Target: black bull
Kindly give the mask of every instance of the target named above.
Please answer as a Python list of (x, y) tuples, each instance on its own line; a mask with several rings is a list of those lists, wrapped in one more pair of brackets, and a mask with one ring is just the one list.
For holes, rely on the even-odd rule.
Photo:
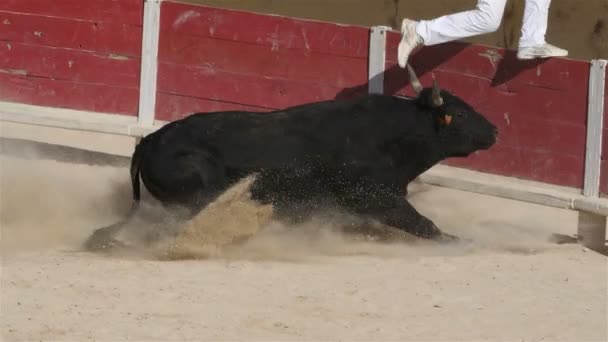
[[(423, 88), (409, 65), (411, 83), (419, 96), (412, 99), (394, 96), (370, 95), (348, 100), (335, 100), (308, 104), (268, 113), (236, 111), (195, 114), (168, 124), (142, 139), (132, 157), (131, 174), (135, 203), (129, 215), (133, 215), (140, 198), (139, 176), (150, 193), (163, 204), (187, 207), (193, 215), (245, 176), (258, 174), (251, 188), (251, 198), (263, 204), (271, 203), (280, 218), (301, 218), (313, 213), (327, 203), (347, 212), (397, 228), (423, 238), (449, 242), (457, 238), (443, 232), (430, 220), (419, 213), (406, 199), (407, 186), (415, 178), (442, 160), (451, 157), (465, 157), (476, 151), (490, 148), (496, 142), (497, 128), (464, 101), (433, 84), (433, 88)], [(112, 244), (114, 235), (125, 222), (94, 231), (84, 246), (90, 250), (99, 250)]]

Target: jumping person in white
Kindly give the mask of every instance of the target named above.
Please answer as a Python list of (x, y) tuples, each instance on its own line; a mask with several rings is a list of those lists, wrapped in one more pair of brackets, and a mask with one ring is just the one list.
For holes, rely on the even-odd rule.
[[(398, 49), (398, 62), (401, 68), (406, 66), (409, 56), (415, 48), (421, 45), (429, 46), (469, 37), (493, 32), (497, 30), (501, 23), (507, 0), (479, 0), (476, 9), (444, 16), (431, 20), (414, 21), (407, 18), (403, 20), (401, 31), (402, 37)], [(523, 23), (517, 56), (518, 59), (523, 60), (552, 57), (564, 57), (568, 55), (568, 51), (549, 44), (544, 40), (547, 29), (548, 13), (551, 0), (526, 0)]]

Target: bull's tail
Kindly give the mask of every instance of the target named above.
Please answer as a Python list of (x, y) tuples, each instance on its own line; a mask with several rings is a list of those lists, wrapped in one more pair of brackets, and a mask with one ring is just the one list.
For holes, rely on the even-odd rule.
[(131, 161), (130, 172), (132, 188), (133, 196), (135, 203), (139, 202), (141, 197), (140, 192), (140, 184), (139, 180), (140, 170), (140, 164), (141, 164), (144, 139), (137, 144)]

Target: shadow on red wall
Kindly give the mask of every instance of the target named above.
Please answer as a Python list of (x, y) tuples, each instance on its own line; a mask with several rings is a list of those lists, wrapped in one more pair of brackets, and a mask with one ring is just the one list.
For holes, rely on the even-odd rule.
[[(430, 72), (441, 68), (441, 66), (468, 48), (472, 44), (457, 42), (425, 47), (412, 54), (409, 62), (415, 70), (417, 74), (421, 78)], [(524, 71), (536, 68), (546, 62), (546, 59), (541, 59), (526, 61), (519, 61), (516, 56), (516, 51), (508, 50), (502, 50), (502, 54), (496, 63), (496, 72), (491, 81), (491, 87), (497, 87), (505, 84), (519, 75)], [(399, 67), (399, 64), (394, 64), (386, 69), (384, 73), (374, 76), (377, 78), (383, 78), (384, 82), (384, 94), (397, 94), (404, 90), (409, 85), (409, 78), (406, 70)], [(357, 86), (343, 89), (336, 95), (335, 99), (344, 99), (367, 93), (369, 82), (366, 82)]]

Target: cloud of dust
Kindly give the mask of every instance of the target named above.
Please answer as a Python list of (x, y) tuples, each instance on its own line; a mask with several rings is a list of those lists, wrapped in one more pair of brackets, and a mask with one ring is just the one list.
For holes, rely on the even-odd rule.
[(520, 254), (533, 254), (551, 250), (559, 247), (552, 240), (553, 234), (561, 234), (571, 236), (576, 230), (576, 213), (572, 211), (493, 197), (464, 192), (452, 189), (422, 185), (430, 190), (420, 192), (410, 200), (413, 205), (418, 208), (420, 212), (434, 221), (442, 230), (456, 235), (464, 239), (470, 239), (471, 243), (466, 245), (468, 253), (489, 253), (496, 252)]
[[(50, 160), (41, 160), (25, 159), (0, 155), (0, 246), (3, 253), (54, 248), (72, 248), (78, 244), (97, 227), (113, 223), (125, 214), (129, 207), (131, 198), (128, 176), (128, 172), (124, 168), (92, 166), (62, 163)], [(29, 157), (35, 156), (35, 151), (30, 151)]]
[[(117, 255), (162, 259), (211, 258), (279, 259), (292, 260), (324, 255), (345, 255), (364, 254), (393, 255), (399, 251), (390, 244), (376, 244), (369, 235), (361, 237), (341, 232), (346, 222), (352, 226), (353, 219), (337, 215), (316, 218), (311, 222), (289, 226), (271, 219), (272, 206), (261, 206), (250, 199), (248, 190), (252, 177), (243, 180), (212, 203), (191, 221), (181, 225), (172, 216), (171, 212), (154, 203), (141, 203), (142, 213), (135, 218), (121, 238), (134, 243), (132, 251), (118, 251)], [(26, 147), (15, 145), (16, 149), (0, 155), (0, 247), (4, 255), (16, 252), (50, 250), (80, 250), (82, 244), (95, 229), (122, 221), (131, 205), (131, 187), (127, 167), (88, 165), (53, 161), (32, 145)], [(167, 225), (174, 225), (183, 232), (175, 237), (167, 236), (158, 243), (148, 247), (139, 246), (137, 240), (146, 233), (165, 230), (171, 232)], [(3, 152), (7, 152), (7, 146), (3, 146)]]
[[(555, 247), (547, 242), (558, 221), (563, 225), (564, 217), (553, 213), (543, 213), (547, 208), (534, 208), (536, 218), (530, 216), (531, 209), (506, 201), (413, 183), (410, 189), (411, 200), (421, 213), (433, 219), (444, 231), (473, 240), (459, 244), (442, 245), (429, 241), (417, 239), (406, 233), (376, 224), (364, 225), (354, 217), (341, 213), (326, 213), (304, 223), (287, 225), (272, 219), (272, 207), (259, 205), (250, 199), (248, 189), (254, 178), (249, 177), (234, 186), (190, 221), (183, 224), (176, 223), (164, 209), (142, 203), (142, 207), (148, 212), (134, 222), (125, 235), (128, 241), (129, 232), (162, 230), (164, 225), (175, 225), (169, 231), (180, 231), (176, 236), (167, 235), (154, 245), (146, 247), (134, 246), (133, 253), (141, 256), (167, 260), (217, 258), (228, 259), (283, 260), (301, 260), (319, 257), (363, 255), (382, 257), (400, 257), (430, 255), (448, 256), (482, 252), (535, 253)], [(123, 220), (131, 204), (131, 188), (127, 169), (123, 167), (92, 166), (51, 161), (0, 156), (0, 206), (1, 246), (3, 253), (27, 250), (54, 249), (78, 249), (94, 229)]]

